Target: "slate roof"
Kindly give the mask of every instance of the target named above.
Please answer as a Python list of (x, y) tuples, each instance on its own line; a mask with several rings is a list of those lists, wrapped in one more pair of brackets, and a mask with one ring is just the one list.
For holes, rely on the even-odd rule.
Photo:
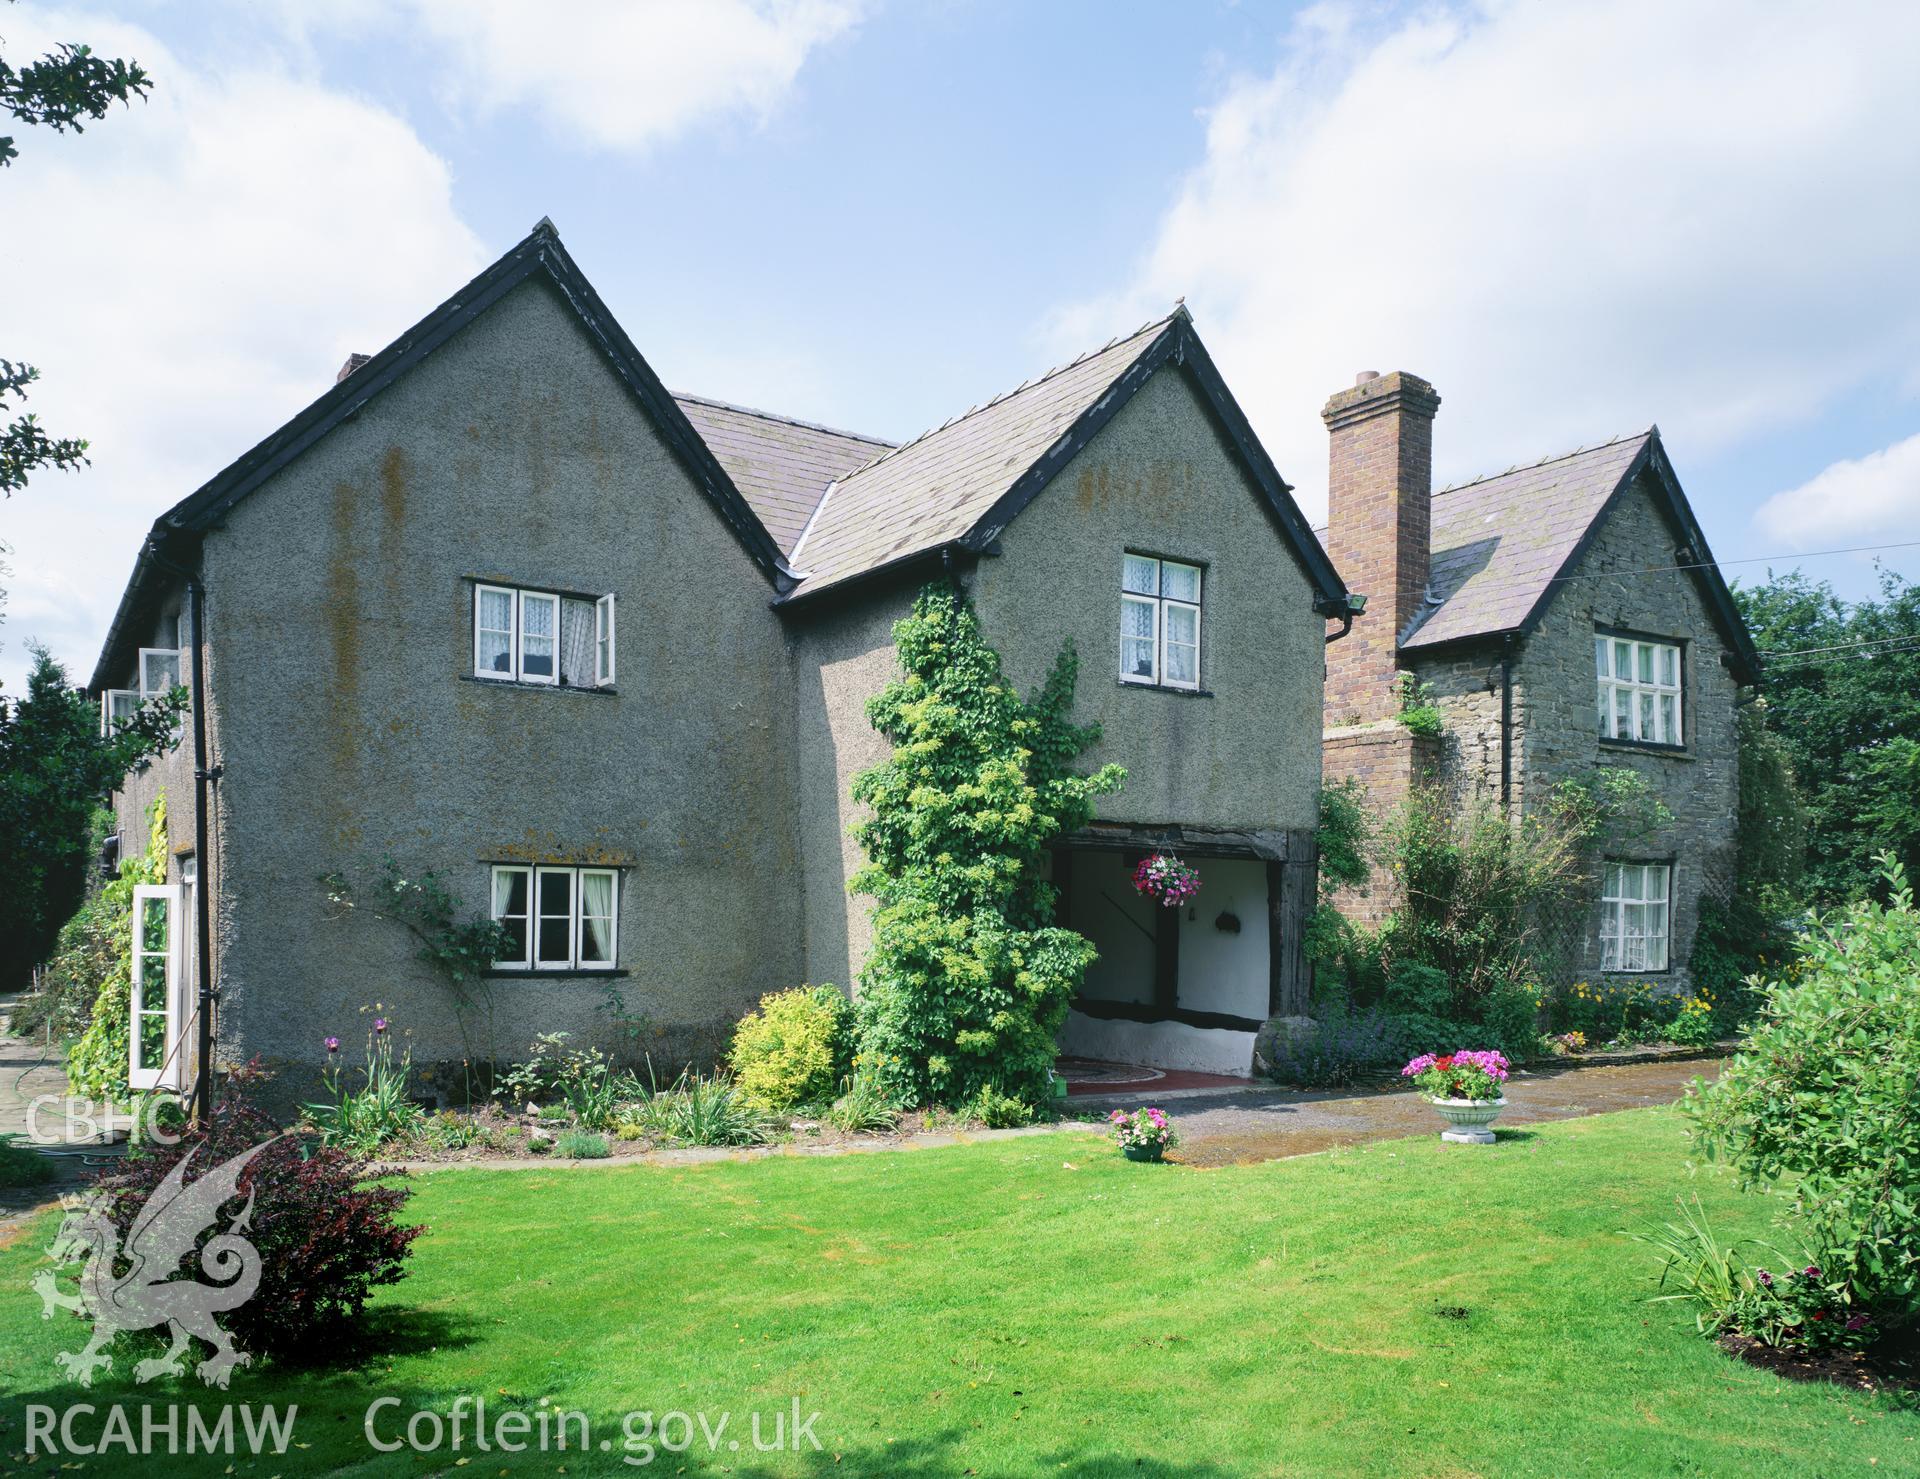
[(1400, 641), (1403, 649), (1418, 649), (1470, 637), (1521, 629), (1656, 433), (1651, 429), (1607, 443), (1435, 493), (1432, 499), (1431, 612)]
[[(1427, 607), (1398, 641), (1402, 652), (1531, 631), (1623, 487), (1645, 474), (1679, 531), (1686, 573), (1697, 583), (1727, 644), (1730, 660), (1741, 682), (1758, 682), (1761, 660), (1667, 458), (1657, 427), (1437, 492), (1431, 498), (1431, 562)], [(1312, 531), (1325, 544), (1326, 528)]]
[(965, 537), (1012, 487), (1091, 410), (1095, 409), (1158, 340), (1186, 318), (1182, 309), (1096, 351), (1045, 374), (872, 461), (834, 484), (790, 561), (802, 576), (795, 598)]
[(891, 442), (678, 392), (674, 399), (781, 549), (790, 554), (829, 485), (895, 446)]

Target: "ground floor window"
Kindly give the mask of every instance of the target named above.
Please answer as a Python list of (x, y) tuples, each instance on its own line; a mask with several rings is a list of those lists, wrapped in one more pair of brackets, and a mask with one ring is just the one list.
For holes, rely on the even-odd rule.
[(617, 964), (618, 871), (610, 868), (514, 865), (494, 865), (491, 876), (491, 916), (507, 932), (507, 953), (494, 963), (500, 969), (610, 969)]
[(1669, 947), (1672, 869), (1665, 863), (1608, 862), (1605, 867), (1602, 903), (1601, 944), (1601, 969), (1605, 971), (1666, 971), (1669, 967)]

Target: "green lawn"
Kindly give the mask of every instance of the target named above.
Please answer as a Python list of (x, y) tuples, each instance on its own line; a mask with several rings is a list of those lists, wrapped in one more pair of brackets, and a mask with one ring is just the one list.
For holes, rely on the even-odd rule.
[[(300, 1404), (295, 1448), (278, 1458), (138, 1464), (95, 1455), (83, 1472), (459, 1474), (620, 1472), (620, 1415), (632, 1410), (732, 1413), (718, 1452), (659, 1453), (650, 1472), (899, 1475), (1791, 1475), (1920, 1472), (1920, 1417), (1883, 1399), (1784, 1382), (1721, 1357), (1671, 1307), (1642, 1304), (1647, 1251), (1617, 1233), (1697, 1188), (1726, 1232), (1762, 1229), (1764, 1212), (1708, 1173), (1689, 1178), (1678, 1116), (1648, 1110), (1517, 1132), (1493, 1150), (1442, 1147), (1433, 1137), (1212, 1172), (1128, 1164), (1090, 1135), (1031, 1137), (947, 1150), (648, 1169), (450, 1171), (419, 1179), (416, 1215), (430, 1224), (407, 1281), (380, 1301), (390, 1350), (350, 1373), (241, 1372), (230, 1399)], [(64, 1386), (53, 1352), (79, 1346), (80, 1326), (38, 1318), (38, 1234), (0, 1254), (0, 1450), (20, 1454), (25, 1403), (200, 1400), (203, 1389)], [(377, 1428), (389, 1440), (416, 1405), (446, 1411), (461, 1393), (533, 1411), (540, 1400), (587, 1413), (611, 1452), (375, 1454), (361, 1435), (366, 1404), (385, 1393), (404, 1400)], [(753, 1453), (748, 1414), (788, 1411), (797, 1396), (825, 1452), (778, 1456)]]

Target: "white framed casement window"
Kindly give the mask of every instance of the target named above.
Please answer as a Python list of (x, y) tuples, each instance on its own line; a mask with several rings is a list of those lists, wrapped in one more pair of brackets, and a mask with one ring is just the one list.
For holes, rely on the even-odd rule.
[(576, 963), (582, 967), (612, 967), (617, 957), (617, 872), (611, 869), (584, 868), (579, 870), (578, 893), (578, 921), (574, 951)]
[(1595, 634), (1599, 732), (1602, 738), (1671, 746), (1684, 745), (1682, 654), (1678, 644), (1607, 634)]
[(595, 610), (595, 639), (594, 682), (601, 686), (611, 685), (615, 680), (615, 594), (609, 593), (597, 599)]
[(138, 690), (120, 689), (104, 691), (101, 701), (101, 734), (106, 737), (136, 716), (143, 700)]
[(162, 697), (180, 685), (182, 672), (181, 651), (176, 648), (142, 648), (139, 652), (140, 695), (144, 698)]
[(618, 961), (619, 873), (613, 868), (502, 864), (491, 867), (492, 917), (506, 934), (505, 954), (494, 962), (495, 969), (547, 971), (613, 969)]
[(517, 677), (517, 592), (511, 589), (486, 585), (476, 585), (474, 596), (474, 677), (511, 681)]
[(1669, 864), (1608, 862), (1604, 869), (1601, 932), (1601, 970), (1611, 972), (1665, 972), (1669, 967), (1669, 950), (1672, 870)]
[(589, 598), (475, 582), (473, 612), (473, 677), (491, 680), (579, 688), (611, 685), (614, 659), (613, 595)]
[(134, 888), (130, 969), (128, 1086), (137, 1091), (179, 1087), (183, 1076), (180, 1023), (181, 911), (178, 884), (138, 885)]
[(495, 865), (491, 871), (491, 916), (507, 936), (503, 955), (493, 963), (497, 969), (525, 969), (531, 966), (531, 868), (524, 866)]
[(1200, 682), (1203, 571), (1197, 566), (1127, 551), (1123, 557), (1120, 638), (1120, 677), (1123, 682), (1197, 690)]
[(536, 969), (570, 968), (574, 963), (573, 944), (575, 931), (577, 870), (569, 868), (536, 868), (534, 876), (534, 918), (533, 923), (534, 965)]

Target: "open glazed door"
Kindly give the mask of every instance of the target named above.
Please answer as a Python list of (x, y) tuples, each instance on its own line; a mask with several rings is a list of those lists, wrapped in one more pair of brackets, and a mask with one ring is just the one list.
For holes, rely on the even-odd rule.
[(184, 1076), (184, 1044), (182, 1038), (182, 944), (180, 890), (179, 885), (139, 885), (134, 889), (131, 958), (129, 1087), (135, 1091), (181, 1087)]

